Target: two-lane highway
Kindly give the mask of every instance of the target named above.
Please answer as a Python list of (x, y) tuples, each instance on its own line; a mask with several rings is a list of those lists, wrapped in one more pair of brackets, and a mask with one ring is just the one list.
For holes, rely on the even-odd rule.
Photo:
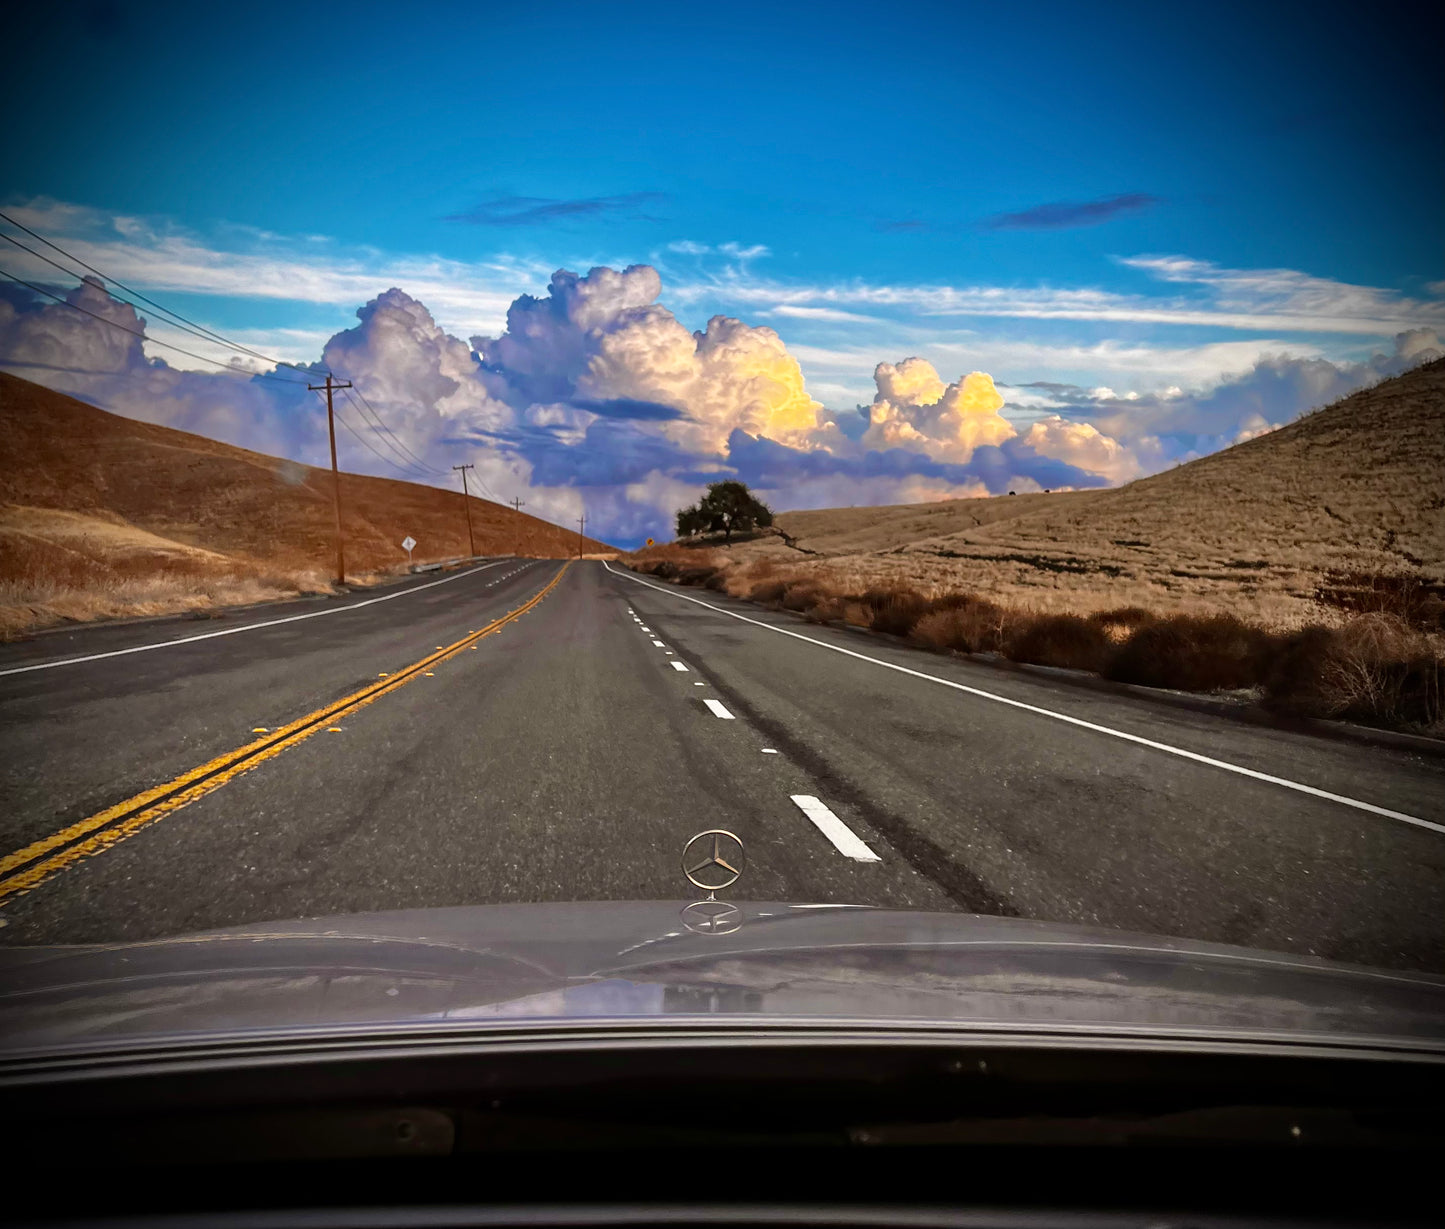
[[(750, 864), (733, 897), (992, 913), (1181, 935), (1391, 966), (1445, 970), (1445, 759), (1252, 727), (908, 650), (843, 629), (820, 628), (705, 592), (674, 589), (595, 562), (502, 561), (433, 587), (346, 612), (110, 657), (106, 652), (194, 635), (195, 622), (75, 632), (58, 656), (93, 660), (6, 674), (43, 663), (44, 639), (0, 651), (5, 852), (31, 855), (0, 872), (0, 943), (140, 939), (283, 917), (507, 901), (681, 898), (691, 894), (677, 867), (683, 843), (701, 828), (724, 827), (743, 837)], [(266, 611), (240, 620), (263, 624), (289, 614)]]

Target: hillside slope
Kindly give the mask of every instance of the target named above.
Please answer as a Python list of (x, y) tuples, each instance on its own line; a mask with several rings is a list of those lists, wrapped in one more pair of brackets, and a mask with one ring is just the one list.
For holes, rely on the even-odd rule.
[[(1440, 359), (1360, 392), (1263, 436), (1121, 488), (1073, 493), (1018, 495), (891, 508), (825, 510), (781, 514), (777, 523), (802, 550), (814, 552), (852, 578), (973, 589), (1051, 609), (1085, 611), (1135, 603), (1162, 610), (1226, 605), (1240, 613), (1288, 624), (1308, 616), (1317, 586), (1332, 573), (1410, 574), (1437, 585), (1445, 579), (1445, 361)], [(801, 562), (809, 558), (771, 539), (740, 549)]]
[[(5, 443), (0, 488), (0, 628), (11, 630), (54, 620), (191, 608), (327, 587), (335, 561), (331, 473), (176, 430), (121, 417), (8, 374), (0, 373), (0, 427)], [(343, 473), (341, 486), (348, 580), (396, 570), (407, 563), (399, 542), (408, 534), (417, 540), (416, 562), (467, 555), (467, 527), (461, 493), (403, 481)], [(477, 553), (562, 557), (578, 551), (578, 534), (473, 495), (470, 508)], [(605, 544), (586, 538), (587, 551), (608, 551)]]

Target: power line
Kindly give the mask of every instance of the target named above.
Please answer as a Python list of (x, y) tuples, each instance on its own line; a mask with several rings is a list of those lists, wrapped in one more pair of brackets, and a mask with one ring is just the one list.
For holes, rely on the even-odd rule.
[[(272, 357), (233, 341), (163, 305), (96, 268), (0, 210), (0, 218), (19, 229), (113, 286), (119, 287), (153, 308), (173, 318), (172, 323), (195, 336), (220, 343), (237, 351), (270, 363), (277, 368), (283, 367), (304, 372), (304, 368)], [(365, 406), (365, 411), (358, 407), (358, 412), (366, 422), (368, 411), (375, 426), (391, 438), (399, 455), (413, 463), (418, 472), (444, 478), (445, 473), (424, 461), (405, 445), (360, 391), (356, 389), (356, 394)], [(1, 231), (0, 237), (70, 276), (77, 276), (75, 272)], [(200, 357), (178, 347), (171, 348), (193, 357)], [(294, 383), (304, 383), (308, 380), (305, 375)], [(120, 299), (107, 285), (107, 292)], [(216, 364), (230, 370), (229, 364)], [(278, 374), (270, 378), (284, 379)]]
[(70, 302), (62, 296), (20, 278), (0, 268), (0, 275), (49, 298), (66, 307), (91, 317), (123, 332), (198, 360), (209, 363), (229, 372), (243, 374), (257, 378), (295, 384), (296, 380), (289, 380), (274, 373), (258, 372), (245, 372), (219, 360), (207, 357), (149, 336), (143, 332), (132, 329)]
[[(303, 372), (307, 370), (299, 365), (277, 359), (230, 340), (211, 330), (158, 303), (116, 279), (102, 272), (0, 210), (0, 218), (109, 283), (119, 287), (153, 308), (173, 318), (189, 331), (196, 332), (212, 340), (276, 366)], [(57, 268), (75, 277), (74, 271), (66, 269), (7, 234), (4, 238)]]
[(357, 431), (340, 412), (336, 410), (335, 418), (365, 447), (375, 456), (401, 473), (409, 480), (415, 481), (417, 476), (403, 467), (397, 461), (376, 449), (364, 434)]
[[(413, 462), (415, 467), (439, 477), (445, 476), (444, 472), (435, 468), (411, 451), (391, 429), (381, 416), (358, 389), (353, 388), (347, 392), (347, 396), (365, 421), (369, 410), (371, 421), (391, 439), (399, 453)], [(353, 391), (360, 399), (362, 404), (358, 406), (352, 398)]]
[(359, 404), (348, 397), (351, 407), (357, 411), (361, 425), (367, 429), (382, 445), (390, 448), (392, 455), (382, 457), (400, 471), (423, 477), (429, 476), (444, 477), (444, 473), (409, 461), (388, 442), (386, 438), (378, 433), (378, 427), (384, 425), (369, 417)]
[[(238, 370), (229, 365), (149, 336), (143, 332), (132, 329), (70, 302), (61, 296), (0, 269), (0, 275), (43, 295), (63, 305), (138, 338), (202, 361), (211, 363), (229, 372)], [(380, 459), (410, 478), (418, 477), (415, 466), (401, 464), (380, 452), (363, 436), (342, 419), (343, 425), (369, 450)], [(256, 378), (273, 379), (279, 382), (298, 383), (272, 373), (245, 373)], [(420, 474), (425, 477), (427, 472), (435, 476), (444, 476), (442, 472), (429, 467)], [(121, 374), (132, 375), (136, 373), (126, 372)]]
[[(135, 304), (115, 293), (110, 287), (117, 287), (171, 319), (164, 321), (204, 340), (209, 340), (238, 352), (271, 364), (277, 371), (245, 373), (256, 377), (290, 383), (305, 383), (317, 373), (304, 366), (278, 359), (231, 340), (163, 305), (96, 268), (0, 210), (0, 218), (106, 282), (103, 288), (108, 295), (135, 308)], [(359, 389), (355, 389), (360, 405), (347, 394), (365, 425), (368, 420), (390, 440), (381, 440), (408, 463), (400, 465), (381, 453), (347, 423), (347, 429), (374, 454), (405, 474), (409, 468), (422, 475), (444, 477), (445, 473), (419, 457), (404, 443)], [(210, 358), (146, 335), (72, 303), (63, 297), (0, 269), (0, 275), (75, 310), (143, 340), (231, 372), (238, 370), (229, 363)], [(70, 276), (79, 276), (72, 270), (1, 231), (0, 236), (15, 246)], [(477, 481), (484, 494), (495, 502), (497, 497), (478, 474)], [(289, 379), (279, 372), (282, 368), (299, 373), (300, 379)]]
[[(42, 260), (69, 276), (76, 277), (80, 277), (74, 271), (38, 252), (15, 239), (11, 236), (0, 233), (0, 238), (3, 238), (21, 249)], [(184, 331), (201, 339), (209, 341), (216, 339), (199, 326), (193, 328), (183, 324), (177, 325), (172, 321), (161, 321), (161, 323), (168, 324), (179, 327)], [(118, 302), (122, 302), (135, 308), (135, 304), (115, 293), (107, 286), (105, 289), (107, 294)], [(158, 344), (167, 344), (161, 342), (147, 334), (143, 333), (138, 335), (145, 337), (146, 340), (154, 341)], [(234, 348), (248, 354), (255, 354), (243, 347), (235, 346)], [(276, 360), (265, 359), (265, 356), (255, 355), (268, 361), (274, 361)], [(304, 383), (304, 379), (289, 382)], [(284, 378), (276, 374), (275, 378), (280, 379)], [(232, 369), (228, 364), (224, 364), (228, 369)], [(72, 304), (68, 304), (68, 300), (66, 305), (75, 306)], [(183, 353), (190, 353), (186, 351), (180, 351)], [(80, 281), (85, 281), (81, 277)]]

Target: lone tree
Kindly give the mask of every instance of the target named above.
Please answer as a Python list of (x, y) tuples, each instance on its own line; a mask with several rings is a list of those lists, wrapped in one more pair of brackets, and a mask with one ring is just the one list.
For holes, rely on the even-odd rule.
[(711, 484), (699, 503), (682, 509), (677, 514), (677, 533), (680, 538), (703, 532), (723, 532), (728, 544), (734, 531), (745, 532), (759, 526), (765, 527), (773, 524), (773, 512), (749, 491), (745, 484), (735, 481), (724, 481)]

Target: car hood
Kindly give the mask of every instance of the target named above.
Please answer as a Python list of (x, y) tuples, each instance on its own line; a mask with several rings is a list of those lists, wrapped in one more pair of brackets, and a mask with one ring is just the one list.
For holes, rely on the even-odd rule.
[(0, 1056), (176, 1038), (437, 1028), (479, 1030), (609, 1022), (854, 1025), (1009, 1033), (1306, 1040), (1445, 1052), (1445, 979), (1165, 937), (971, 915), (899, 912), (845, 906), (681, 901), (515, 905), (391, 912), (268, 923), (142, 943), (0, 949)]

